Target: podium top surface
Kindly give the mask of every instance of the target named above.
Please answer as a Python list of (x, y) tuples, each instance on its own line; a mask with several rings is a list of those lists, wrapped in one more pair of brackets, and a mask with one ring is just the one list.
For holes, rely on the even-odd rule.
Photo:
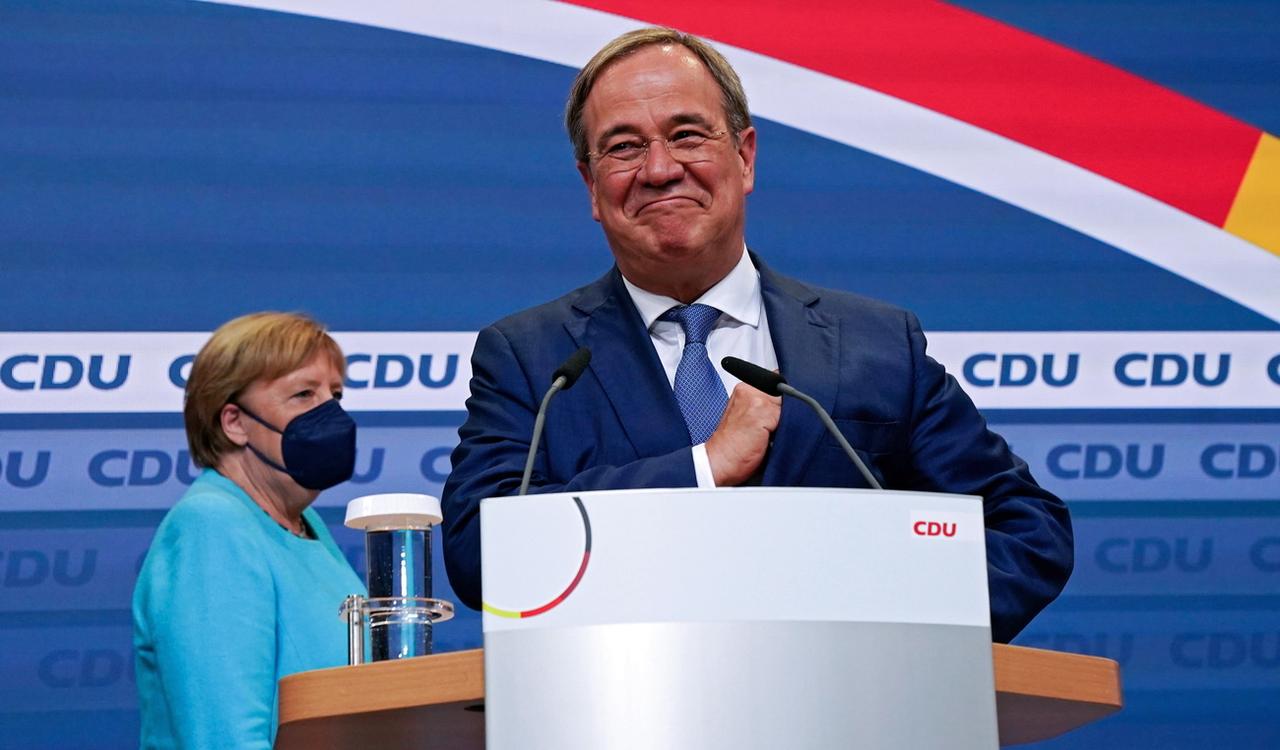
[(899, 498), (905, 500), (929, 501), (935, 499), (944, 503), (956, 501), (963, 503), (981, 502), (982, 498), (974, 495), (906, 490), (828, 487), (723, 487), (711, 488), (677, 487), (673, 488), (640, 488), (553, 493), (538, 493), (523, 495), (507, 495), (484, 498), (480, 504), (490, 503), (527, 502), (545, 498), (581, 498), (585, 500), (595, 497), (635, 496), (687, 498), (691, 497), (725, 495), (749, 496), (753, 495), (787, 497), (810, 495), (842, 495), (853, 501), (859, 498)]

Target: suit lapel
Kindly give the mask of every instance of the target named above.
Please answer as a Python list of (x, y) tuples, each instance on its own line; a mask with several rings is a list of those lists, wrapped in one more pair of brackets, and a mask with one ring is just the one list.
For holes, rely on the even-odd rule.
[(606, 276), (586, 289), (573, 306), (581, 314), (565, 327), (579, 346), (588, 346), (592, 352), (590, 369), (600, 384), (638, 457), (662, 455), (690, 445), (688, 432), (664, 370), (642, 321), (615, 268)]
[[(839, 321), (818, 311), (814, 306), (820, 297), (813, 289), (772, 272), (753, 256), (761, 275), (762, 293), (771, 337), (781, 373), (793, 387), (813, 397), (830, 412), (834, 409), (838, 389), (839, 345)], [(785, 486), (799, 483), (825, 429), (807, 405), (795, 399), (784, 397), (781, 416), (764, 472), (763, 483), (767, 486)]]

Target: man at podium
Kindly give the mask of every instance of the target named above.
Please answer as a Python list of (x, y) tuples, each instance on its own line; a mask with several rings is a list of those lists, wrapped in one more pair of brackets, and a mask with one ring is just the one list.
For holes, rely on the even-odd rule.
[(445, 561), (455, 592), (468, 606), (480, 607), (480, 500), (517, 493), (540, 398), (558, 364), (581, 346), (593, 351), (589, 371), (550, 408), (534, 466), (532, 492), (741, 485), (863, 487), (868, 486), (814, 413), (798, 402), (782, 402), (735, 380), (718, 363), (728, 354), (780, 372), (793, 386), (817, 398), (884, 488), (979, 495), (984, 499), (993, 638), (1007, 642), (1062, 590), (1073, 564), (1072, 529), (1065, 504), (1034, 481), (1025, 463), (993, 432), (955, 380), (925, 353), (926, 341), (915, 315), (873, 299), (810, 285), (776, 273), (744, 241), (746, 197), (753, 189), (757, 138), (738, 76), (722, 55), (698, 38), (665, 28), (630, 31), (606, 45), (579, 73), (570, 92), (565, 120), (595, 221), (600, 222), (616, 263), (601, 279), (553, 301), (502, 320), (480, 332), (473, 356), (471, 395), (443, 498)]

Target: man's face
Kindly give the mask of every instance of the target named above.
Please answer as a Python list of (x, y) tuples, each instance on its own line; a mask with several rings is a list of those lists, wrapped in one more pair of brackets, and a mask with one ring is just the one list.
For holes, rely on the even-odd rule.
[(624, 165), (608, 158), (594, 157), (578, 166), (591, 196), (593, 217), (601, 223), (622, 274), (640, 287), (688, 302), (724, 277), (742, 255), (745, 197), (754, 187), (755, 130), (751, 128), (710, 140), (697, 159), (684, 164), (675, 158), (665, 142), (697, 134), (711, 134), (730, 130), (717, 84), (700, 60), (682, 45), (652, 46), (642, 49), (611, 65), (597, 80), (583, 107), (588, 149), (598, 155), (622, 139), (649, 143), (647, 154), (636, 163)]

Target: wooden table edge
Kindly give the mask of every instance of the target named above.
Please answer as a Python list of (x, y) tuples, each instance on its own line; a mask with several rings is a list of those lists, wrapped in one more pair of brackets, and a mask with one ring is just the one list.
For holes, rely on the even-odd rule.
[[(279, 686), (279, 724), (435, 704), (484, 700), (483, 649), (474, 649), (418, 658), (310, 671), (282, 677)], [(997, 695), (1020, 695), (1106, 707), (1109, 714), (1123, 707), (1118, 663), (1105, 658), (993, 643), (993, 668)], [(1051, 680), (1041, 679), (1045, 673), (1072, 678)]]
[(279, 682), (279, 724), (325, 717), (347, 716), (385, 710), (433, 704), (483, 701), (484, 693), (482, 648), (422, 657), (308, 671), (284, 677)]
[[(993, 644), (993, 662), (997, 694), (1007, 693), (1110, 706), (1118, 710), (1124, 706), (1119, 664), (1114, 660), (1102, 657), (1003, 644)], [(1047, 680), (1037, 678), (1046, 672), (1070, 677), (1073, 679)]]

